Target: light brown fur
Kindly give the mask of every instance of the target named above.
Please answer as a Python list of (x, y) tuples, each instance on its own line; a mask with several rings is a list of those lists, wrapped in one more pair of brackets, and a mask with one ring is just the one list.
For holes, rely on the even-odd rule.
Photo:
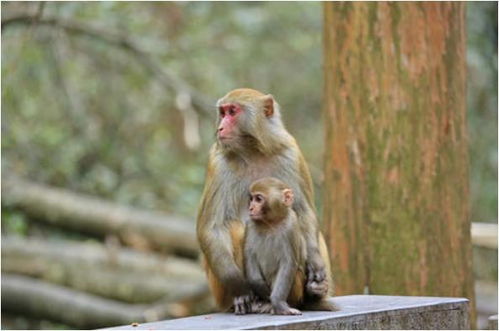
[(299, 269), (295, 276), (291, 290), (289, 295), (287, 299), (287, 302), (293, 307), (300, 307), (303, 302), (304, 302), (305, 280), (305, 275), (302, 269)]
[[(205, 259), (203, 259), (203, 265), (206, 271), (208, 282), (215, 299), (216, 304), (225, 310), (229, 308), (232, 304), (233, 299), (229, 292), (225, 290), (223, 285), (215, 275)], [(233, 222), (231, 225), (229, 230), (232, 244), (232, 250), (235, 262), (239, 268), (244, 269), (244, 256), (243, 252), (244, 230), (244, 225), (239, 222)]]
[[(198, 214), (197, 232), (205, 263), (210, 286), (219, 307), (224, 310), (230, 307), (232, 298), (248, 291), (240, 256), (242, 249), (243, 225), (240, 211), (244, 209), (250, 183), (258, 178), (270, 176), (280, 179), (289, 184), (297, 196), (293, 206), (298, 218), (298, 222), (307, 247), (307, 268), (304, 275), (312, 275), (318, 278), (319, 292), (332, 288), (328, 253), (322, 235), (319, 231), (315, 213), (312, 182), (309, 170), (301, 152), (293, 137), (288, 133), (281, 121), (279, 107), (272, 96), (252, 89), (235, 89), (219, 100), (218, 104), (239, 103), (245, 110), (240, 124), (245, 134), (233, 142), (224, 144), (217, 140), (210, 151), (204, 190)], [(272, 115), (267, 118), (263, 112), (263, 106), (272, 100)], [(308, 285), (314, 279), (310, 277), (304, 277), (301, 282)], [(310, 291), (310, 286), (303, 286)]]

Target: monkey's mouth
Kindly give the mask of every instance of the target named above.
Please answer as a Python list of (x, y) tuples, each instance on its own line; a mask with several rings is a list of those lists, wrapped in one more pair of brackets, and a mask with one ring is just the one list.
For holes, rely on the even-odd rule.
[(259, 214), (251, 214), (250, 212), (249, 216), (251, 219), (252, 220), (259, 220), (263, 217)]
[(224, 144), (228, 143), (234, 139), (234, 137), (232, 136), (222, 136), (219, 135), (217, 136), (218, 140), (222, 143), (226, 143)]

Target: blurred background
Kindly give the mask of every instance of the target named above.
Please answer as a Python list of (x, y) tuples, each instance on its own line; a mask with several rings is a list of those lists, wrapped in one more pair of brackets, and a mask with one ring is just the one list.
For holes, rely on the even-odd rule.
[[(208, 149), (214, 140), (215, 118), (214, 101), (235, 87), (250, 87), (272, 93), (281, 105), (285, 125), (298, 141), (310, 166), (315, 186), (318, 215), (322, 214), (323, 147), (322, 102), (322, 4), (312, 2), (302, 3), (116, 2), (2, 2), (2, 329), (101, 327), (129, 323), (135, 319), (156, 320), (210, 312), (213, 307), (197, 257), (197, 244), (193, 239), (197, 206), (202, 192)], [(468, 120), (470, 141), (471, 221), (491, 224), (492, 228), (475, 227), (475, 234), (497, 230), (497, 2), (469, 2), (467, 8)], [(479, 316), (497, 315), (497, 239), (491, 242), (475, 240), (473, 259)]]

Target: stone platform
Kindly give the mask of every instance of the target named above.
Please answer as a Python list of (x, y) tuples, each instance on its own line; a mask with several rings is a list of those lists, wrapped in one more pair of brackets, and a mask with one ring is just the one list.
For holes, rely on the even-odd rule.
[(425, 297), (398, 296), (356, 295), (331, 298), (333, 302), (341, 308), (339, 312), (303, 312), (303, 315), (295, 316), (283, 316), (260, 314), (245, 315), (241, 316), (227, 313), (217, 313), (163, 321), (142, 324), (135, 326), (129, 325), (111, 328), (115, 330), (148, 330), (171, 329), (315, 329), (453, 329), (470, 329), (468, 300), (463, 298)]

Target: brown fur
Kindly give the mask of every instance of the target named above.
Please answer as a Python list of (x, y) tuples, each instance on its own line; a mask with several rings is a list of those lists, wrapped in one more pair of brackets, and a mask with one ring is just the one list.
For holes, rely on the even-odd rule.
[[(300, 312), (292, 308), (302, 308), (316, 310), (333, 310), (333, 306), (324, 299), (327, 293), (322, 296), (308, 296), (305, 292), (305, 269), (306, 253), (304, 249), (304, 243), (297, 220), (296, 214), (292, 208), (294, 194), (288, 185), (276, 178), (266, 177), (253, 182), (250, 187), (250, 201), (249, 208), (251, 221), (246, 224), (246, 232), (244, 245), (246, 276), (255, 292), (261, 299), (266, 300), (270, 296), (273, 309), (283, 314), (294, 314)], [(327, 253), (325, 241), (321, 239), (319, 243), (319, 248)], [(260, 284), (268, 284), (271, 293), (266, 293)], [(245, 307), (238, 306), (238, 313), (245, 313)], [(276, 266), (278, 266), (277, 274), (274, 274)], [(258, 310), (252, 312), (263, 312)]]
[[(205, 265), (211, 289), (220, 308), (225, 309), (231, 305), (231, 298), (248, 291), (240, 258), (242, 249), (242, 228), (241, 210), (247, 207), (243, 203), (247, 199), (247, 194), (250, 183), (259, 178), (269, 176), (275, 177), (290, 185), (296, 196), (293, 208), (296, 212), (301, 231), (306, 243), (307, 257), (307, 265), (313, 266), (316, 273), (326, 272), (326, 279), (330, 279), (330, 273), (327, 249), (318, 243), (324, 242), (318, 228), (315, 212), (312, 182), (309, 170), (301, 152), (293, 137), (287, 132), (281, 120), (279, 107), (271, 95), (250, 89), (237, 89), (224, 96), (218, 103), (238, 103), (245, 109), (241, 117), (240, 128), (245, 134), (232, 143), (223, 144), (218, 140), (210, 150), (204, 190), (198, 214), (197, 233), (203, 255), (206, 261)], [(271, 116), (266, 117), (264, 110), (265, 105), (269, 104), (272, 99), (273, 110)], [(333, 285), (329, 281), (329, 289)]]
[(261, 92), (253, 89), (245, 88), (240, 88), (231, 91), (223, 98), (225, 102), (250, 102), (254, 101), (254, 100), (262, 97), (266, 95)]
[(290, 306), (295, 307), (300, 307), (304, 300), (305, 279), (305, 275), (303, 271), (304, 270), (299, 269), (295, 276), (291, 290), (287, 300)]
[[(215, 275), (205, 259), (203, 259), (203, 265), (206, 271), (209, 285), (218, 306), (225, 310), (227, 310), (232, 305), (233, 299), (229, 292), (225, 290), (223, 285)], [(231, 238), (234, 260), (239, 268), (244, 269), (244, 256), (243, 252), (244, 228), (243, 224), (239, 222), (232, 222), (229, 230)]]

